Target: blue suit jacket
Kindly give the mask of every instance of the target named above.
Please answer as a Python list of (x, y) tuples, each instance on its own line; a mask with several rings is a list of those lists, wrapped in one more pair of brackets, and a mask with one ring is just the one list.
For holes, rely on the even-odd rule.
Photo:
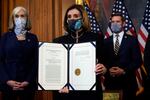
[(26, 34), (26, 40), (20, 41), (18, 41), (16, 36), (14, 32), (7, 32), (2, 38), (1, 36), (0, 47), (0, 86), (2, 90), (7, 90), (11, 89), (7, 86), (6, 82), (9, 80), (13, 80), (21, 82), (25, 81), (29, 82), (29, 87), (26, 88), (31, 89), (38, 87), (34, 84), (36, 84), (37, 73), (38, 65), (38, 41), (37, 37), (33, 34), (29, 33)]
[(106, 74), (106, 78), (105, 82), (106, 88), (111, 89), (121, 89), (131, 91), (136, 91), (137, 87), (136, 79), (135, 74), (136, 69), (138, 69), (141, 65), (142, 61), (141, 56), (140, 49), (139, 47), (137, 38), (126, 34), (124, 34), (120, 47), (117, 57), (114, 52), (113, 40), (113, 36), (111, 36), (108, 38), (104, 40), (104, 52), (105, 56), (104, 64), (107, 66), (108, 70), (106, 70), (109, 71), (109, 68), (113, 67), (114, 66), (118, 66), (123, 69), (125, 70), (125, 74), (121, 76), (117, 77), (113, 77), (109, 75), (109, 72)]

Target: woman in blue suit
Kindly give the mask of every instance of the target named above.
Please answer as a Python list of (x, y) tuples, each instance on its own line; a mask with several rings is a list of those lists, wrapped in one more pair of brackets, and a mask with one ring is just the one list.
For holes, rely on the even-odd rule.
[(36, 79), (37, 81), (38, 57), (38, 40), (36, 36), (28, 31), (31, 29), (31, 25), (29, 20), (27, 11), (25, 8), (21, 7), (16, 7), (13, 11), (11, 17), (10, 15), (9, 28), (9, 32), (7, 32), (1, 37), (0, 44), (0, 88), (2, 92), (2, 96), (3, 100), (18, 100), (17, 98), (21, 98), (19, 100), (32, 100), (34, 99), (34, 95), (36, 89), (37, 91), (37, 84)]

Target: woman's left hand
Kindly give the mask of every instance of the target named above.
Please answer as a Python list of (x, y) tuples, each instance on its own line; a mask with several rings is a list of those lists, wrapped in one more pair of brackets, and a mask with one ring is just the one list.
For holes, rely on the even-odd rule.
[(25, 81), (23, 82), (21, 82), (21, 86), (22, 88), (26, 87), (29, 83), (30, 82)]

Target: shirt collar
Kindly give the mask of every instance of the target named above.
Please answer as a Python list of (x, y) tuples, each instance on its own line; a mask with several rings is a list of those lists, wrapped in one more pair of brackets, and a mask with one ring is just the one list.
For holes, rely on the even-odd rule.
[[(120, 45), (123, 38), (124, 32), (125, 31), (120, 31), (122, 32), (118, 33), (119, 37), (118, 36), (119, 41), (119, 45)], [(114, 46), (116, 41), (116, 35), (115, 37), (116, 33), (113, 33), (113, 40)]]
[(121, 33), (113, 33), (113, 38), (117, 37), (114, 35), (118, 34), (120, 39), (121, 38), (122, 38), (124, 34), (124, 31), (119, 32)]

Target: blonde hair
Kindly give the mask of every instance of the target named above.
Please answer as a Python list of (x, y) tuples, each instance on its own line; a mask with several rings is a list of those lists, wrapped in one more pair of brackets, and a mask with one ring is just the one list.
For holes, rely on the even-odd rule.
[(27, 21), (25, 29), (29, 31), (31, 28), (31, 23), (29, 19), (29, 15), (27, 11), (24, 7), (19, 6), (19, 7), (14, 8), (10, 16), (9, 23), (9, 27), (7, 28), (11, 31), (13, 31), (15, 25), (14, 22), (14, 18), (17, 13), (22, 10), (23, 10), (27, 19)]

